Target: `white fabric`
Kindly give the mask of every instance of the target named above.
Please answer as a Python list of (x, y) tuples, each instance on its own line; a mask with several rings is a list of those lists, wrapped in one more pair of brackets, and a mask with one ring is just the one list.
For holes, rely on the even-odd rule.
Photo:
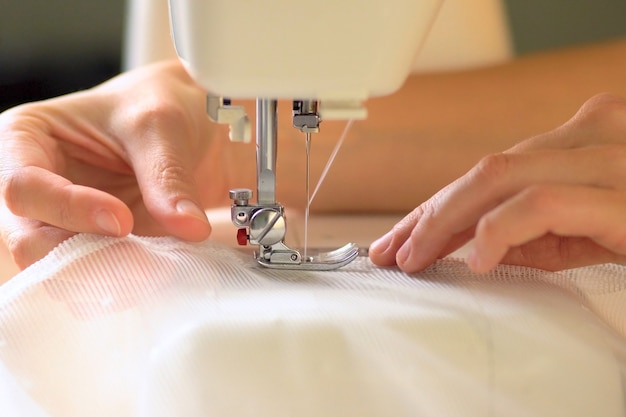
[(238, 416), (362, 416), (624, 416), (626, 268), (613, 264), (554, 273), (516, 267), (501, 267), (486, 276), (473, 275), (460, 260), (441, 260), (422, 273), (409, 276), (393, 268), (375, 268), (363, 257), (341, 270), (330, 272), (274, 271), (260, 268), (248, 254), (213, 243), (189, 244), (169, 238), (105, 238), (82, 234), (62, 244), (45, 258), (0, 287), (0, 416), (117, 416)]

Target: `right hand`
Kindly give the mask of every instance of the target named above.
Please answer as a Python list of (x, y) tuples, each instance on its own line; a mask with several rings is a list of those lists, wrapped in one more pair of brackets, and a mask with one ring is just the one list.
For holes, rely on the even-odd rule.
[(487, 272), (500, 263), (520, 265), (550, 270), (558, 270), (600, 263), (626, 261), (626, 129), (626, 98), (603, 94), (588, 100), (571, 120), (555, 130), (527, 139), (505, 152), (488, 156), (463, 176), (440, 191), (409, 214), (388, 233), (370, 246), (370, 258), (378, 265), (395, 265), (409, 273), (419, 271), (473, 239), (473, 249), (468, 258), (468, 264), (476, 272)]

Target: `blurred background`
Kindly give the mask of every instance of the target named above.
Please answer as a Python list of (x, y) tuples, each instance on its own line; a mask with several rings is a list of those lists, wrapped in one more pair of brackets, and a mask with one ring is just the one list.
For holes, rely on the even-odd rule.
[[(49, 97), (90, 87), (118, 73), (121, 66), (121, 55), (124, 31), (125, 0), (0, 0), (0, 111), (17, 104)], [(626, 35), (626, 0), (505, 0), (511, 26), (516, 52), (520, 54), (547, 48), (558, 47), (583, 42), (588, 42)]]

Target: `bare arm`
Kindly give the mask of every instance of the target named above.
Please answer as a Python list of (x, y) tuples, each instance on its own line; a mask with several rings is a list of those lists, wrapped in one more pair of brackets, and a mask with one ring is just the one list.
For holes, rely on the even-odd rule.
[[(410, 76), (401, 90), (391, 96), (373, 99), (367, 103), (369, 113), (368, 120), (357, 122), (353, 127), (311, 209), (326, 212), (407, 212), (467, 170), (486, 154), (502, 151), (523, 139), (554, 128), (569, 119), (586, 99), (599, 92), (610, 92), (626, 96), (626, 39), (524, 56), (501, 65), (468, 71)], [(299, 207), (304, 203), (304, 146), (302, 136), (290, 126), (289, 107), (284, 105), (281, 112), (278, 166), (278, 199), (285, 205)], [(223, 155), (228, 162), (231, 186), (255, 186), (254, 179), (253, 149), (242, 149), (241, 145), (224, 144)], [(322, 124), (322, 133), (313, 137), (312, 178), (317, 179), (343, 127), (343, 123), (327, 122)]]

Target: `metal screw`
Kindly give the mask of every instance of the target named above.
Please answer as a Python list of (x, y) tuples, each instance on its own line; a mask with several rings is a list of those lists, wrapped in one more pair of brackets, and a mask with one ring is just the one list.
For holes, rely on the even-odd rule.
[(252, 190), (243, 188), (236, 189), (230, 189), (229, 194), (230, 199), (234, 201), (236, 205), (245, 206), (247, 205), (249, 200), (251, 199), (253, 195)]

